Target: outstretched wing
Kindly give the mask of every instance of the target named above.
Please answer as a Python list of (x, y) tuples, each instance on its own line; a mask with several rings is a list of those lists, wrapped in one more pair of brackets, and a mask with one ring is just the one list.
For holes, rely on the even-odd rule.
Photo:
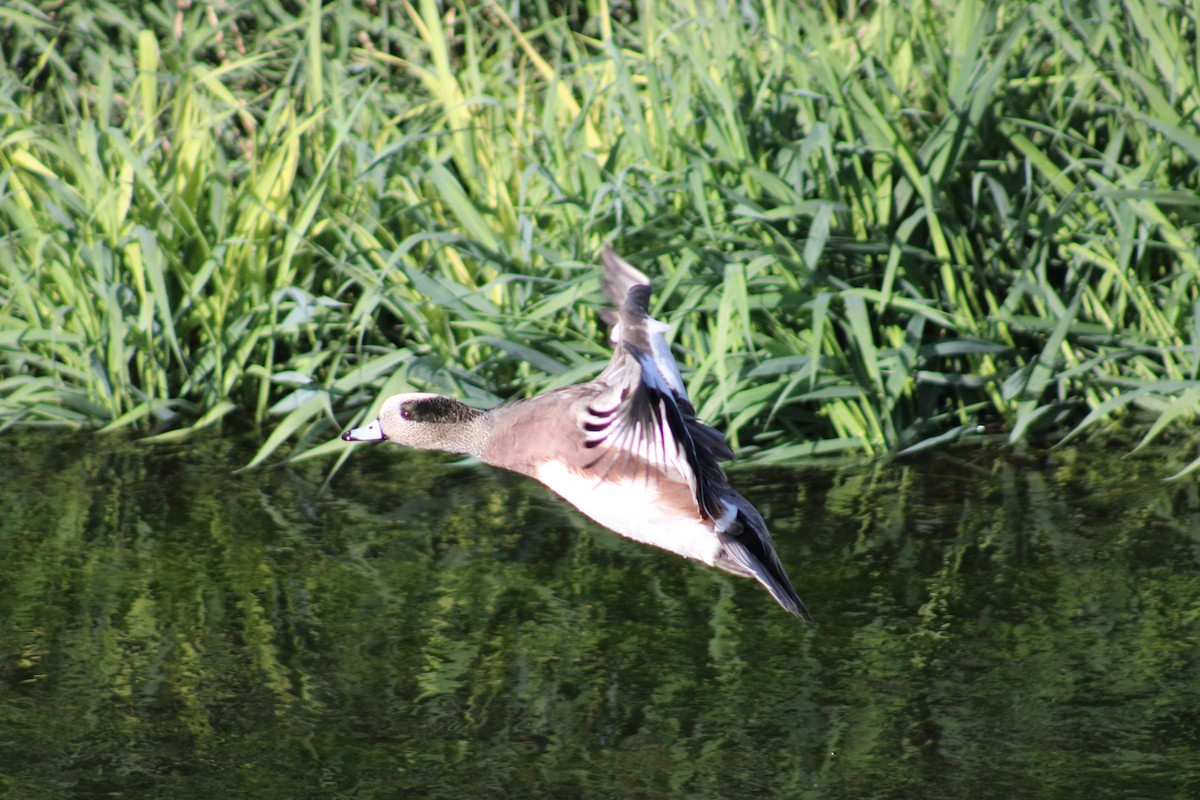
[(611, 362), (596, 382), (608, 388), (588, 405), (583, 426), (587, 436), (586, 447), (599, 449), (592, 467), (608, 456), (608, 469), (659, 471), (688, 485), (701, 515), (727, 525), (732, 511), (719, 502), (719, 492), (728, 485), (719, 461), (732, 458), (732, 452), (722, 434), (698, 420), (663, 334), (669, 327), (649, 317), (648, 304), (651, 288), (647, 279), (606, 247), (603, 256), (606, 293), (625, 290), (614, 324), (615, 351)]
[[(612, 326), (611, 339), (615, 346), (624, 340), (633, 342), (649, 354), (656, 369), (678, 401), (683, 401), (691, 410), (691, 404), (677, 365), (672, 355), (665, 334), (671, 329), (667, 324), (649, 317), (648, 308), (651, 285), (649, 278), (620, 257), (607, 243), (601, 252), (601, 262), (604, 269), (602, 287), (606, 295), (616, 308), (601, 310), (602, 318)], [(639, 286), (644, 288), (644, 298), (641, 298), (640, 313), (628, 326), (623, 327), (621, 320), (622, 311), (631, 290)]]
[(811, 620), (811, 615), (787, 578), (763, 519), (756, 509), (729, 486), (720, 462), (732, 458), (732, 452), (722, 434), (698, 420), (665, 337), (669, 327), (649, 316), (648, 307), (651, 289), (649, 279), (605, 246), (602, 255), (605, 294), (619, 307), (603, 316), (613, 327), (614, 354), (607, 368), (594, 383), (604, 388), (587, 403), (584, 420), (585, 446), (598, 452), (586, 468), (624, 476), (644, 471), (647, 482), (662, 477), (688, 485), (700, 516), (713, 522), (721, 545), (708, 562), (721, 569), (758, 580), (787, 611)]

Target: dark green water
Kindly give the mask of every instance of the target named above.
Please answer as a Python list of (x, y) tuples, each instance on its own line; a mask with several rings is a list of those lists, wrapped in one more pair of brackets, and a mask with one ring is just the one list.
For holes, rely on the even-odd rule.
[(1162, 462), (1068, 453), (1057, 464), (986, 454), (836, 470), (738, 471), (734, 482), (764, 511), (797, 587), (822, 624), (808, 627), (787, 615), (757, 586), (620, 539), (592, 525), (538, 486), (519, 478), (391, 448), (361, 448), (323, 491), (326, 465), (231, 474), (251, 453), (221, 439), (156, 449), (97, 436), (7, 436), (0, 442), (0, 789), (8, 797), (267, 798), (1190, 798), (1200, 795), (1200, 494), (1194, 482), (1164, 483)]

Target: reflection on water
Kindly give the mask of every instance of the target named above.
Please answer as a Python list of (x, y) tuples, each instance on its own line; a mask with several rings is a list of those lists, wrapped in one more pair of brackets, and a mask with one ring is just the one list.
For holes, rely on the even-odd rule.
[(782, 612), (758, 586), (631, 543), (592, 525), (538, 486), (519, 478), (397, 449), (361, 449), (323, 492), (321, 466), (231, 474), (253, 452), (223, 439), (155, 449), (99, 436), (8, 436), (0, 441), (6, 471), (0, 500), (0, 786), (9, 796), (591, 798), (1190, 797), (1200, 793), (1200, 496), (1194, 483), (1162, 483), (1163, 463), (1063, 456), (1048, 465), (991, 454), (828, 470), (742, 471), (734, 480), (771, 523), (782, 558), (821, 625), (808, 627)]

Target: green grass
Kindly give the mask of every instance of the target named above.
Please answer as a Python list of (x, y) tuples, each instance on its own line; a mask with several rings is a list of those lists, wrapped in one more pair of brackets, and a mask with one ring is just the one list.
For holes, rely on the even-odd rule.
[(1200, 247), (1200, 94), (1194, 6), (1141, 0), (1129, 3), (1033, 2), (879, 4), (863, 12), (828, 3), (526, 4), (467, 3), (153, 6), (81, 0), (46, 11), (26, 2), (0, 8), (0, 425), (128, 428), (161, 438), (236, 420), (262, 428), (265, 443), (254, 462), (338, 451), (337, 432), (365, 416), (380, 395), (411, 388), (449, 392), (484, 405), (591, 378), (608, 358), (594, 260), (605, 240), (656, 278), (655, 312), (675, 326), (674, 343), (699, 410), (747, 454), (764, 461), (908, 451), (991, 430), (1017, 443), (1133, 431), (1145, 439), (1185, 430), (1200, 398)]

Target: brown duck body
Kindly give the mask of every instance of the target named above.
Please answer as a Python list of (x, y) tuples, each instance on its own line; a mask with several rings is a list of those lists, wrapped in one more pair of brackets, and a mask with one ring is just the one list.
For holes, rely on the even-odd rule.
[(343, 434), (345, 441), (392, 441), (406, 446), (471, 454), (491, 465), (534, 477), (600, 524), (624, 536), (742, 576), (754, 578), (790, 613), (812, 619), (787, 577), (760, 513), (731, 487), (719, 462), (733, 457), (722, 434), (697, 419), (663, 334), (668, 327), (648, 317), (649, 280), (606, 246), (603, 256), (606, 294), (621, 306), (613, 317), (614, 356), (605, 370), (593, 381), (556, 390), (487, 411), (477, 411), (453, 399), (419, 392), (388, 397), (375, 421)]

